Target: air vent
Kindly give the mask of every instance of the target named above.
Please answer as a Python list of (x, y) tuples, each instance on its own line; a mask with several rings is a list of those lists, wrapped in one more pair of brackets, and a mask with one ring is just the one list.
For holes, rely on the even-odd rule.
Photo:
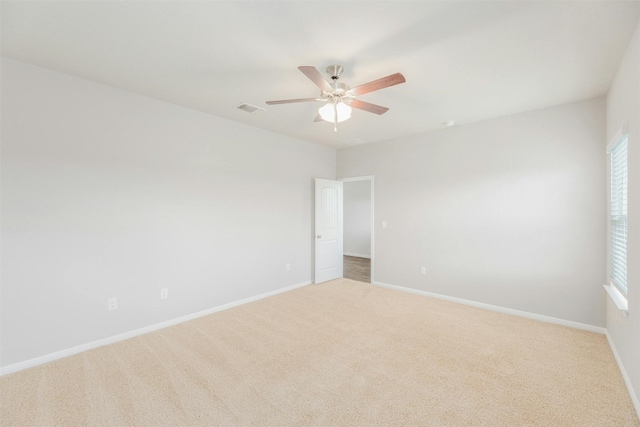
[(357, 138), (352, 138), (344, 142), (347, 144), (350, 145), (358, 145), (368, 143), (365, 140)]
[(244, 111), (248, 113), (253, 113), (261, 111), (265, 111), (264, 109), (247, 103), (242, 103), (236, 107), (238, 109)]

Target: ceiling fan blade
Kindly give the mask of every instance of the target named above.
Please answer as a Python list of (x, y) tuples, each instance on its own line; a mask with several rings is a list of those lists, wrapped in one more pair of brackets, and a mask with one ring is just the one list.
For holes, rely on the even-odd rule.
[(351, 89), (351, 91), (355, 96), (360, 95), (395, 85), (403, 83), (406, 81), (404, 77), (401, 73), (396, 73), (367, 83), (366, 83)]
[(322, 90), (326, 92), (330, 92), (333, 91), (333, 87), (329, 83), (315, 67), (311, 66), (299, 66), (298, 69), (303, 73), (317, 86)]
[(271, 105), (273, 105), (291, 103), (308, 102), (325, 101), (325, 99), (319, 98), (304, 98), (300, 99), (294, 99), (282, 100), (270, 101), (266, 101), (266, 104)]
[(322, 116), (321, 118), (320, 114), (319, 114), (315, 117), (314, 122), (319, 122), (323, 121)]
[(370, 103), (356, 99), (353, 99), (349, 105), (354, 108), (360, 109), (366, 111), (379, 115), (383, 114), (389, 110), (389, 108)]

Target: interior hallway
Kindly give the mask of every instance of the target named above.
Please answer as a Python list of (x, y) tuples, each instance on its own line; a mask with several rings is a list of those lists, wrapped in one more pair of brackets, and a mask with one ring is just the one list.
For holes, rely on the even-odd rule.
[(369, 283), (371, 282), (371, 277), (370, 273), (371, 269), (371, 260), (367, 258), (356, 257), (352, 256), (348, 256), (344, 255), (344, 265), (343, 274), (345, 278), (362, 282)]

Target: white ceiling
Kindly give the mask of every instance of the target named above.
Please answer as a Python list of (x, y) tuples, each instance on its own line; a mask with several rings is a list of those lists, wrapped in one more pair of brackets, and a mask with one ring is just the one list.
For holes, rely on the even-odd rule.
[[(606, 94), (639, 19), (640, 1), (469, 1), (383, 1), (286, 1), (199, 1), (15, 2), (1, 1), (2, 55), (293, 137), (337, 147), (351, 146), (358, 140), (373, 142), (442, 128), (445, 121), (452, 119), (461, 124), (570, 102)], [(358, 110), (334, 132), (331, 123), (313, 123), (320, 104), (310, 103), (267, 106), (265, 100), (316, 97), (320, 91), (296, 68), (300, 65), (314, 65), (322, 72), (333, 63), (346, 66), (341, 80), (354, 86), (397, 72), (404, 73), (407, 83), (364, 95), (360, 99), (391, 108), (382, 117)], [(267, 109), (252, 115), (234, 108), (243, 101)]]

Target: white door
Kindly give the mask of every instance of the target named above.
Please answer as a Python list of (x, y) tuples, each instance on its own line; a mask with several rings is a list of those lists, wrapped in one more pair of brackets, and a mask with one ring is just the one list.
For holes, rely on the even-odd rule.
[(343, 277), (343, 182), (316, 178), (315, 183), (315, 283), (320, 283), (337, 278)]

